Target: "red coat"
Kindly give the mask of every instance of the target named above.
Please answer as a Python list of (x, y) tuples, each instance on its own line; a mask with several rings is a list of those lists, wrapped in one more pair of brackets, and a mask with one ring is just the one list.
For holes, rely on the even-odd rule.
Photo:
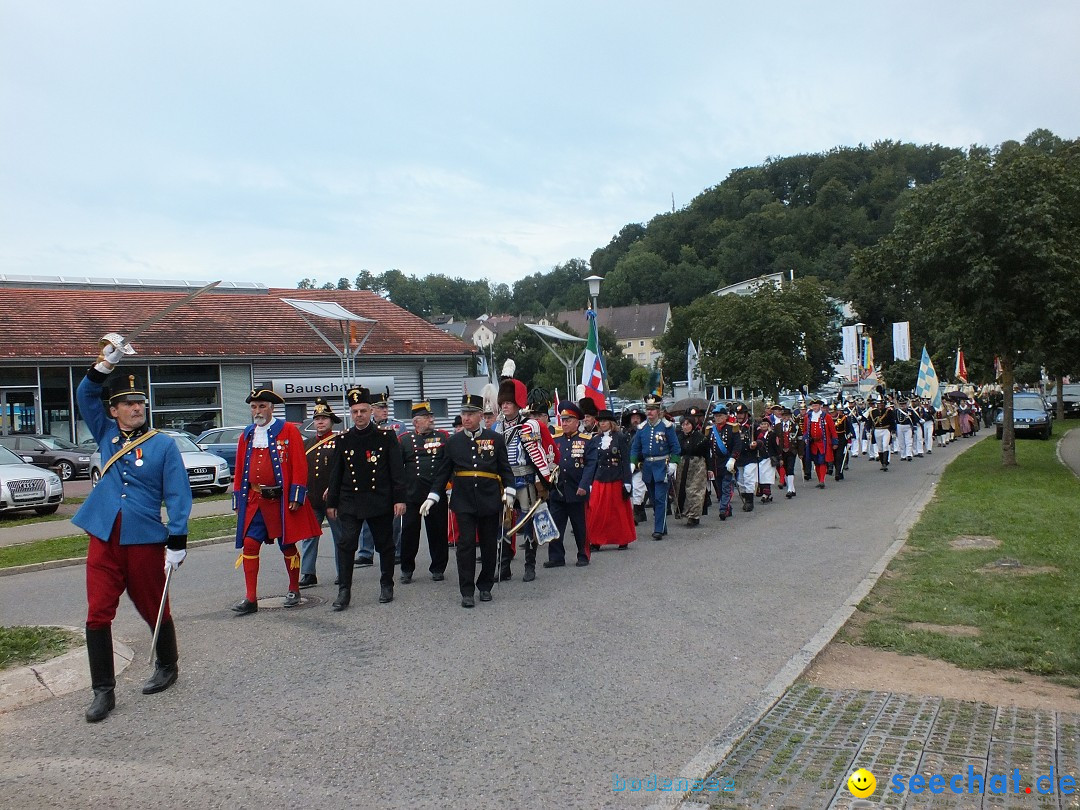
[(805, 458), (810, 459), (813, 453), (812, 445), (813, 441), (820, 441), (824, 443), (823, 451), (827, 463), (834, 462), (834, 448), (838, 443), (838, 437), (833, 418), (829, 412), (822, 410), (820, 422), (822, 429), (822, 436), (815, 438), (811, 436), (810, 411), (802, 416), (801, 429), (800, 431), (805, 444)]
[[(268, 429), (270, 465), (276, 484), (283, 487), (283, 495), (276, 503), (280, 506), (281, 543), (286, 545), (317, 536), (322, 532), (307, 497), (308, 468), (303, 437), (296, 425), (277, 419)], [(249, 497), (249, 471), (253, 450), (251, 443), (255, 427), (251, 425), (241, 434), (238, 444), (233, 503), (237, 516), (236, 547), (242, 549), (245, 532), (258, 507), (258, 497)], [(299, 503), (300, 507), (295, 510), (288, 509), (289, 503)]]

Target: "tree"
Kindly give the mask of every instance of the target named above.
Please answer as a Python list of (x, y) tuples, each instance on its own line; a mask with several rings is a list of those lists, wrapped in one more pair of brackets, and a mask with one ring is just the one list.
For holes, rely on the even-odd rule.
[(942, 178), (912, 192), (890, 235), (857, 257), (853, 290), (873, 290), (877, 296), (893, 297), (898, 306), (962, 331), (965, 346), (1001, 358), (1004, 398), (1003, 465), (1016, 465), (1012, 391), (1017, 366), (1039, 355), (1060, 324), (1080, 321), (1080, 142), (1053, 142), (1043, 130), (1034, 132), (1024, 144), (1006, 143), (995, 149), (976, 147), (947, 163)]
[(903, 392), (913, 392), (917, 383), (920, 360), (913, 359), (905, 361), (895, 361), (884, 366), (883, 376), (885, 385), (891, 390)]
[(820, 386), (831, 377), (833, 366), (840, 356), (836, 309), (816, 279), (804, 278), (782, 286), (764, 285), (750, 295), (706, 296), (674, 314), (672, 327), (660, 343), (668, 376), (673, 379), (685, 378), (687, 338), (702, 343), (701, 367), (707, 379), (740, 386), (747, 390), (759, 390), (776, 399), (781, 390)]

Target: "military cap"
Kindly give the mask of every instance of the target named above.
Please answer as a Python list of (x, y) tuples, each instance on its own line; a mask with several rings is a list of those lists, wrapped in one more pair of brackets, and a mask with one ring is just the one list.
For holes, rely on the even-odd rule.
[(454, 428), (459, 427), (463, 425), (462, 419), (460, 415), (455, 416), (452, 425)]
[(133, 374), (124, 374), (112, 373), (109, 378), (106, 389), (109, 404), (113, 405), (123, 402), (146, 402), (147, 398), (145, 387), (140, 378)]
[(654, 394), (648, 394), (644, 400), (646, 408), (662, 408), (663, 406), (662, 397)]
[(373, 406), (385, 407), (389, 408), (390, 393), (388, 388), (386, 388), (383, 393), (376, 395), (372, 398), (368, 399)]
[(460, 410), (463, 412), (480, 412), (484, 411), (484, 400), (482, 396), (476, 395), (465, 394), (462, 398)]
[(722, 404), (716, 404), (712, 412), (717, 415), (721, 414), (726, 415), (728, 414), (728, 409)]
[(535, 388), (528, 392), (527, 399), (528, 407), (531, 412), (539, 412), (546, 413), (551, 405), (551, 396), (545, 389), (539, 388)]
[(420, 415), (432, 415), (432, 411), (429, 403), (425, 401), (413, 404), (411, 410), (411, 415), (414, 417)]
[(571, 401), (560, 402), (560, 408), (559, 413), (560, 417), (565, 418), (569, 417), (579, 419), (579, 420), (583, 418), (584, 414), (582, 410), (578, 405)]
[(346, 395), (350, 406), (358, 404), (372, 404), (371, 392), (367, 388), (360, 386), (354, 386), (348, 390)]
[(342, 422), (341, 417), (337, 416), (330, 407), (324, 398), (315, 398), (313, 417), (316, 418), (321, 416), (330, 418), (332, 423), (336, 424)]
[(250, 403), (257, 401), (267, 402), (273, 404), (284, 404), (284, 399), (274, 391), (269, 383), (262, 383), (254, 387), (244, 402)]

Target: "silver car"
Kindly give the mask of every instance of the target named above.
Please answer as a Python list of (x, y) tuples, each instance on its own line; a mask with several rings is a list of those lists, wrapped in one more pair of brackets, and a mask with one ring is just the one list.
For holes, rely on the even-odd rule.
[[(232, 477), (228, 463), (224, 458), (202, 450), (183, 433), (179, 431), (163, 430), (159, 432), (170, 436), (177, 445), (181, 453), (192, 491), (207, 490), (223, 494), (230, 488)], [(101, 477), (102, 461), (99, 450), (91, 454), (90, 473), (92, 484), (96, 486)]]
[(64, 497), (63, 483), (57, 474), (27, 462), (22, 458), (4, 447), (0, 447), (0, 515), (13, 511), (33, 509), (39, 515), (54, 514)]

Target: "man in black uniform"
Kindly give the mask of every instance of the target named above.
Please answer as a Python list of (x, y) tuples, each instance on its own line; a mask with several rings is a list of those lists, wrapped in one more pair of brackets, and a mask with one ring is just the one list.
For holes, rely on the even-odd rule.
[(340, 519), (341, 532), (338, 546), (339, 592), (332, 606), (335, 611), (343, 611), (350, 604), (354, 554), (358, 545), (362, 525), (366, 521), (372, 530), (381, 570), (379, 603), (387, 603), (393, 600), (395, 559), (393, 520), (405, 514), (406, 487), (401, 448), (393, 432), (379, 429), (373, 424), (370, 392), (366, 388), (355, 387), (346, 392), (355, 426), (338, 438), (326, 501), (328, 518)]
[[(320, 527), (326, 514), (326, 507), (324, 495), (329, 483), (330, 470), (336, 446), (336, 434), (334, 427), (342, 422), (342, 418), (336, 415), (323, 398), (315, 398), (313, 421), (316, 431), (316, 436), (304, 439), (305, 450), (308, 466), (308, 498)], [(301, 590), (318, 584), (316, 566), (321, 535), (300, 542), (301, 574), (298, 586)], [(341, 527), (337, 518), (328, 521), (335, 547), (335, 562), (337, 543)]]
[[(412, 581), (419, 544), (421, 524), (420, 507), (431, 490), (431, 483), (450, 434), (434, 427), (434, 418), (428, 402), (419, 402), (412, 407), (413, 431), (406, 432), (400, 439), (407, 482), (406, 509), (402, 527), (400, 583), (407, 584)], [(447, 502), (445, 498), (438, 502), (423, 519), (426, 527), (431, 562), (429, 570), (434, 581), (442, 581), (448, 561), (448, 517)]]
[(868, 415), (869, 421), (874, 433), (874, 443), (878, 450), (877, 457), (883, 471), (888, 471), (890, 460), (892, 437), (895, 430), (895, 415), (893, 409), (887, 402), (883, 392), (878, 399), (874, 401)]
[(501, 434), (481, 426), (484, 397), (466, 394), (463, 398), (461, 409), (463, 429), (446, 440), (444, 452), (436, 469), (430, 492), (418, 512), (425, 518), (444, 497), (447, 484), (453, 479), (453, 495), (450, 506), (458, 524), (461, 538), (477, 537), (481, 551), (481, 571), (474, 581), (476, 561), (475, 548), (471, 542), (459, 541), (456, 548), (457, 564), (462, 607), (474, 608), (474, 594), (478, 589), (480, 601), (491, 601), (491, 589), (495, 579), (497, 543), (502, 530), (500, 518), (504, 509), (512, 509), (516, 499), (515, 479)]
[(580, 407), (569, 401), (560, 404), (560, 418), (563, 428), (562, 433), (554, 438), (559, 458), (558, 464), (559, 472), (557, 482), (550, 492), (548, 502), (553, 520), (559, 531), (559, 537), (548, 545), (548, 560), (542, 564), (546, 568), (565, 566), (565, 552), (564, 541), (568, 519), (572, 526), (577, 544), (577, 567), (589, 566), (591, 550), (586, 540), (586, 498), (596, 472), (597, 448), (592, 435), (577, 430), (584, 415)]

